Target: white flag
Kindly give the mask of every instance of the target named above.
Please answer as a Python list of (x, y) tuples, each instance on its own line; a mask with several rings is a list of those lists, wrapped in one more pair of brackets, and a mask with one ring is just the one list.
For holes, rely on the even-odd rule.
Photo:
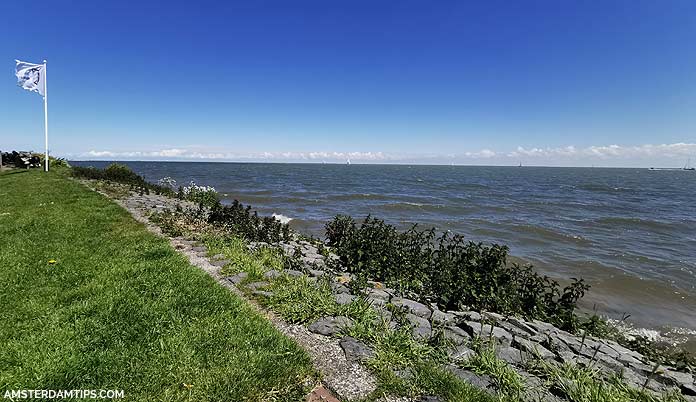
[(16, 76), (18, 80), (18, 85), (23, 88), (30, 91), (39, 93), (40, 95), (45, 96), (45, 77), (44, 64), (36, 64), (24, 62), (16, 60)]

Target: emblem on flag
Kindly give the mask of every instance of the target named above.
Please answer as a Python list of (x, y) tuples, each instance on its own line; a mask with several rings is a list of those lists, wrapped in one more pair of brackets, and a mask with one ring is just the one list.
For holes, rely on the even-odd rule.
[(45, 65), (29, 63), (16, 60), (16, 70), (15, 74), (18, 80), (18, 85), (24, 89), (32, 92), (36, 92), (45, 97)]

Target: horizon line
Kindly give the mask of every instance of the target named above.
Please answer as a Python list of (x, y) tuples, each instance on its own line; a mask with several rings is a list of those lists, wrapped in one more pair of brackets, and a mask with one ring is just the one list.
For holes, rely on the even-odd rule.
[(295, 161), (240, 161), (230, 160), (226, 161), (211, 159), (206, 160), (198, 159), (193, 159), (189, 160), (183, 159), (78, 159), (65, 159), (69, 162), (100, 162), (104, 163), (108, 162), (117, 163), (128, 162), (167, 163), (207, 163), (230, 164), (287, 164), (310, 165), (339, 165), (350, 166), (354, 165), (377, 166), (387, 165), (392, 166), (439, 166), (462, 167), (503, 167), (526, 168), (584, 168), (591, 169), (595, 168), (602, 169), (641, 169), (674, 170), (691, 171), (682, 167), (650, 166), (615, 166), (593, 165), (575, 165), (571, 166), (549, 165), (498, 165), (476, 164), (444, 163), (430, 163), (408, 162), (396, 161), (398, 162), (364, 162), (356, 161), (349, 164), (344, 162), (335, 162), (323, 161), (325, 162), (305, 161), (301, 162)]

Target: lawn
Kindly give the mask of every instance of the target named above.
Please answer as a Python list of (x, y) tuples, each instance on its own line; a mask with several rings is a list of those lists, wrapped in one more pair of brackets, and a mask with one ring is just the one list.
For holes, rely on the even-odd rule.
[(302, 400), (316, 379), (308, 355), (289, 339), (283, 336), (245, 302), (219, 285), (173, 250), (167, 241), (151, 234), (115, 203), (57, 172), (25, 171), (0, 172), (0, 346), (0, 392), (16, 389), (123, 389), (126, 400), (259, 401)]

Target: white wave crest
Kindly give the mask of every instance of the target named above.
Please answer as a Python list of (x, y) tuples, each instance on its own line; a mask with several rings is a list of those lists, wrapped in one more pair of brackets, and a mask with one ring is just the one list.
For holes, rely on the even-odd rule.
[(285, 224), (289, 223), (292, 219), (292, 218), (279, 214), (274, 213), (272, 216), (274, 218), (280, 222), (284, 224)]

